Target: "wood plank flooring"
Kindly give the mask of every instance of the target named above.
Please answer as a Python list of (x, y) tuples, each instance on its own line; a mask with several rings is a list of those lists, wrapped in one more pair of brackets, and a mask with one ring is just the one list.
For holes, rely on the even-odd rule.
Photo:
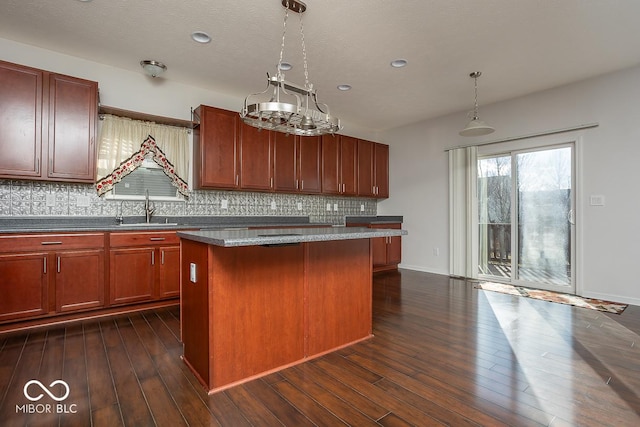
[[(474, 289), (471, 284), (439, 275), (404, 270), (374, 276), (374, 338), (367, 341), (211, 396), (207, 395), (180, 359), (179, 312), (175, 307), (0, 336), (0, 426), (152, 426), (209, 425), (232, 426), (408, 426), (450, 425), (455, 426), (636, 426), (640, 424), (640, 307), (630, 306), (621, 316)], [(46, 386), (58, 378), (68, 382), (70, 393), (60, 404), (35, 384), (28, 387), (29, 396), (45, 395), (36, 403), (26, 399), (23, 386), (34, 378)], [(64, 395), (64, 386), (54, 386), (50, 392), (55, 397)]]

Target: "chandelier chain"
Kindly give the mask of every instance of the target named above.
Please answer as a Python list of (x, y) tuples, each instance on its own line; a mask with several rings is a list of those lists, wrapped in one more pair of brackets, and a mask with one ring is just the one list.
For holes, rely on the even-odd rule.
[(302, 13), (300, 13), (300, 27), (301, 41), (303, 60), (304, 71), (305, 81), (305, 88), (310, 89), (308, 74), (308, 68), (307, 61), (306, 48), (304, 34)]
[(281, 47), (277, 71), (278, 76), (281, 76), (282, 73), (281, 66), (283, 59), (283, 58), (285, 47), (286, 30), (288, 15), (288, 8), (285, 8), (285, 14), (283, 24), (283, 31), (282, 36)]

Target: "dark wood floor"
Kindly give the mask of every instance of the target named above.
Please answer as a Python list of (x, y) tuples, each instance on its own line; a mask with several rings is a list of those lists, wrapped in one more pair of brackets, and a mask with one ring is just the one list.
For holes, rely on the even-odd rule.
[[(0, 426), (46, 425), (76, 426), (145, 426), (213, 425), (232, 426), (379, 425), (390, 426), (467, 425), (640, 426), (640, 307), (629, 307), (621, 316), (478, 290), (470, 284), (443, 276), (403, 270), (374, 277), (374, 339), (208, 397), (180, 359), (179, 311), (172, 308), (0, 337)], [(50, 396), (32, 404), (43, 413), (29, 413), (23, 387), (32, 378), (47, 384), (59, 378), (69, 383), (70, 393), (59, 408)], [(45, 393), (35, 385), (30, 385), (29, 396)], [(59, 385), (53, 396), (65, 394)]]

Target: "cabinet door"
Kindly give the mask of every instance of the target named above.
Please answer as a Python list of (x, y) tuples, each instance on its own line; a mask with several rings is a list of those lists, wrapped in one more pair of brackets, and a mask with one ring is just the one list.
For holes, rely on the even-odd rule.
[(299, 172), (298, 177), (299, 179), (298, 190), (302, 192), (312, 194), (321, 192), (321, 175), (320, 171), (321, 155), (321, 144), (322, 138), (318, 136), (314, 137), (307, 137), (303, 136), (298, 138), (298, 162)]
[(20, 178), (41, 177), (42, 134), (43, 76), (42, 71), (0, 61), (0, 177), (7, 178), (16, 177)]
[(271, 132), (253, 127), (242, 123), (240, 127), (240, 185), (242, 189), (259, 190), (269, 190), (273, 188), (273, 180), (272, 176), (273, 164), (271, 144)]
[(98, 86), (96, 82), (51, 73), (49, 80), (49, 107), (48, 138), (49, 156), (47, 178), (68, 181), (93, 183), (95, 179), (96, 147), (97, 95)]
[(341, 136), (337, 135), (322, 135), (322, 162), (321, 166), (322, 178), (322, 193), (327, 194), (339, 194), (342, 189), (342, 184), (340, 178), (340, 142)]
[(374, 156), (375, 160), (375, 189), (376, 187), (375, 195), (379, 198), (389, 198), (389, 147), (388, 145), (376, 143)]
[(159, 250), (160, 255), (159, 278), (159, 298), (165, 298), (178, 297), (180, 294), (180, 246), (176, 246), (172, 247), (160, 247)]
[(10, 320), (45, 314), (49, 311), (48, 286), (48, 258), (47, 253), (29, 253), (14, 255), (0, 255), (0, 321)]
[(362, 196), (371, 197), (375, 196), (374, 187), (375, 186), (374, 179), (374, 143), (369, 141), (358, 140), (358, 188), (357, 195)]
[(341, 136), (340, 155), (340, 172), (342, 187), (341, 193), (344, 195), (357, 195), (358, 185), (358, 139), (351, 137)]
[(272, 136), (273, 140), (274, 175), (274, 190), (286, 192), (296, 192), (298, 189), (298, 180), (297, 171), (298, 167), (297, 160), (297, 151), (296, 149), (297, 137), (290, 135), (277, 132), (273, 132)]
[(401, 236), (395, 236), (391, 237), (387, 248), (387, 260), (388, 264), (393, 265), (398, 265), (401, 261)]
[(128, 303), (153, 299), (154, 294), (155, 266), (155, 252), (154, 248), (145, 247), (141, 248), (112, 249), (110, 252), (110, 302), (114, 304)]
[(194, 129), (194, 172), (197, 188), (237, 188), (239, 181), (238, 164), (237, 160), (239, 115), (235, 112), (205, 106), (201, 106), (195, 111), (200, 119), (200, 125)]
[(387, 238), (383, 237), (378, 238), (372, 238), (371, 241), (373, 263), (373, 267), (383, 266), (387, 264)]
[(56, 252), (55, 257), (55, 267), (56, 311), (62, 312), (104, 307), (104, 250), (84, 250), (82, 251), (72, 251)]

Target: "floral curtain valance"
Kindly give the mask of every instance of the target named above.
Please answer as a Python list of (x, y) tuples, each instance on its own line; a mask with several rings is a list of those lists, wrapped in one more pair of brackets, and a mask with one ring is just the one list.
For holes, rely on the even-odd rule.
[(181, 194), (188, 195), (189, 161), (189, 140), (187, 128), (163, 125), (152, 122), (138, 120), (110, 115), (103, 115), (100, 133), (96, 187), (100, 195), (110, 190), (114, 184), (139, 166), (146, 155), (152, 153), (156, 162), (161, 165)]
[(171, 178), (173, 184), (183, 196), (188, 197), (188, 184), (176, 174), (176, 169), (172, 163), (168, 160), (164, 152), (158, 147), (154, 138), (149, 135), (145, 141), (141, 145), (140, 150), (124, 161), (110, 174), (100, 180), (96, 184), (96, 188), (99, 196), (112, 189), (114, 185), (141, 165), (147, 156), (152, 155), (155, 162), (160, 165), (167, 176)]

